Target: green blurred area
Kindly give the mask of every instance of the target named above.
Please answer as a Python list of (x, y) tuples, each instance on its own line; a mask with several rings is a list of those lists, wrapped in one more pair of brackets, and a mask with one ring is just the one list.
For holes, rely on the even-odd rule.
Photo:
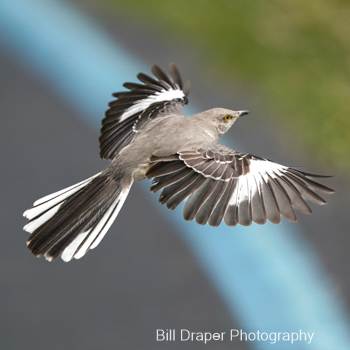
[(214, 1), (202, 0), (181, 0), (173, 1), (147, 0), (102, 0), (110, 10), (123, 11), (127, 14), (145, 19), (168, 34), (171, 39), (175, 36), (194, 44), (207, 54), (205, 59), (213, 70), (220, 72), (223, 79), (237, 78), (259, 87), (268, 103), (280, 113), (279, 121), (293, 127), (302, 143), (302, 147), (317, 155), (320, 161), (330, 163), (350, 175), (350, 0), (267, 0), (263, 1), (249, 0), (218, 0)]

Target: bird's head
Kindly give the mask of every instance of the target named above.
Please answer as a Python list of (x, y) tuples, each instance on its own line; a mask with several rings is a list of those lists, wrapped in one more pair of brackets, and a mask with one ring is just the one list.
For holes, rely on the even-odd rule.
[(235, 111), (222, 108), (215, 108), (208, 111), (207, 110), (207, 115), (212, 123), (213, 123), (216, 130), (219, 135), (218, 136), (220, 137), (230, 129), (230, 128), (239, 117), (249, 114), (249, 111), (245, 110)]

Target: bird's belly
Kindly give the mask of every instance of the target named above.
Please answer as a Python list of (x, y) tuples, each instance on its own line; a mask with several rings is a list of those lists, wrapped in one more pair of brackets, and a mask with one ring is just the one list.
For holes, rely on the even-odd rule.
[(149, 167), (149, 163), (139, 165), (133, 172), (132, 175), (133, 179), (137, 180), (141, 180), (145, 178), (146, 171), (147, 171)]

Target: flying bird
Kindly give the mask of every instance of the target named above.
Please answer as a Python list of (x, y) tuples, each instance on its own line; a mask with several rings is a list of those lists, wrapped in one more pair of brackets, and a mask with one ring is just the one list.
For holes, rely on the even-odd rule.
[(218, 142), (221, 136), (227, 132), (237, 119), (248, 114), (247, 110), (236, 111), (223, 108), (215, 108), (187, 117), (183, 114), (183, 107), (188, 103), (189, 81), (183, 89), (180, 75), (175, 65), (171, 62), (169, 66), (170, 77), (156, 65), (151, 68), (155, 78), (142, 73), (137, 76), (141, 83), (125, 83), (124, 87), (130, 91), (114, 93), (115, 100), (110, 103), (102, 123), (100, 141), (100, 158), (112, 161), (107, 169), (77, 184), (37, 200), (23, 215), (30, 220), (23, 229), (31, 234), (27, 241), (28, 249), (37, 257), (44, 256), (49, 262), (60, 255), (66, 263), (74, 258), (79, 259), (98, 245), (116, 218), (127, 197), (134, 180), (153, 179), (152, 193), (161, 190), (159, 201), (173, 211), (184, 200), (183, 215), (185, 220), (194, 220), (201, 225), (219, 226), (222, 221), (228, 226), (259, 224), (265, 224), (268, 220), (275, 224), (281, 223), (281, 215), (291, 222), (297, 222), (295, 209), (306, 214), (312, 214), (307, 200), (319, 205), (327, 202), (314, 191), (329, 193), (334, 191), (309, 178), (326, 177), (303, 172), (258, 156), (235, 151)]

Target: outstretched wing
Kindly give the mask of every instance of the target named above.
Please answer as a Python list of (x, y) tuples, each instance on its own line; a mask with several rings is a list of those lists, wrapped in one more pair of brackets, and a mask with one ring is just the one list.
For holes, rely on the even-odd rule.
[(315, 190), (327, 193), (333, 193), (334, 191), (310, 179), (309, 177), (328, 177), (310, 174), (281, 165), (263, 158), (234, 151), (216, 142), (212, 147), (206, 150), (185, 151), (166, 157), (151, 157), (150, 161), (154, 163), (149, 169), (146, 175), (149, 179), (153, 178), (154, 185), (150, 189), (154, 193), (163, 188), (159, 200), (171, 210), (175, 209), (182, 201), (188, 198), (184, 206), (183, 215), (186, 220), (193, 220), (202, 225), (218, 226), (224, 218), (226, 225), (233, 226), (239, 224), (247, 226), (253, 222), (264, 224), (268, 220), (276, 224), (280, 223), (282, 214), (288, 221), (296, 222), (297, 220), (294, 208), (305, 214), (311, 214), (311, 210), (305, 200), (318, 204), (326, 204), (326, 201), (313, 191)]
[(183, 92), (182, 87), (182, 83), (180, 75), (174, 63), (170, 63), (169, 68), (171, 79), (156, 65), (152, 67), (152, 71), (157, 80), (143, 73), (138, 74), (137, 78), (144, 84), (132, 83), (126, 83), (122, 85), (131, 91), (114, 93), (113, 96), (118, 99), (109, 103), (109, 108), (106, 112), (105, 117), (102, 121), (101, 135), (99, 139), (100, 143), (100, 157), (103, 159), (108, 159), (112, 160), (121, 150), (131, 142), (136, 135), (149, 120), (161, 116), (165, 116), (169, 113), (176, 114), (182, 114), (182, 107), (188, 103), (187, 95), (189, 94), (190, 85), (187, 83)]

